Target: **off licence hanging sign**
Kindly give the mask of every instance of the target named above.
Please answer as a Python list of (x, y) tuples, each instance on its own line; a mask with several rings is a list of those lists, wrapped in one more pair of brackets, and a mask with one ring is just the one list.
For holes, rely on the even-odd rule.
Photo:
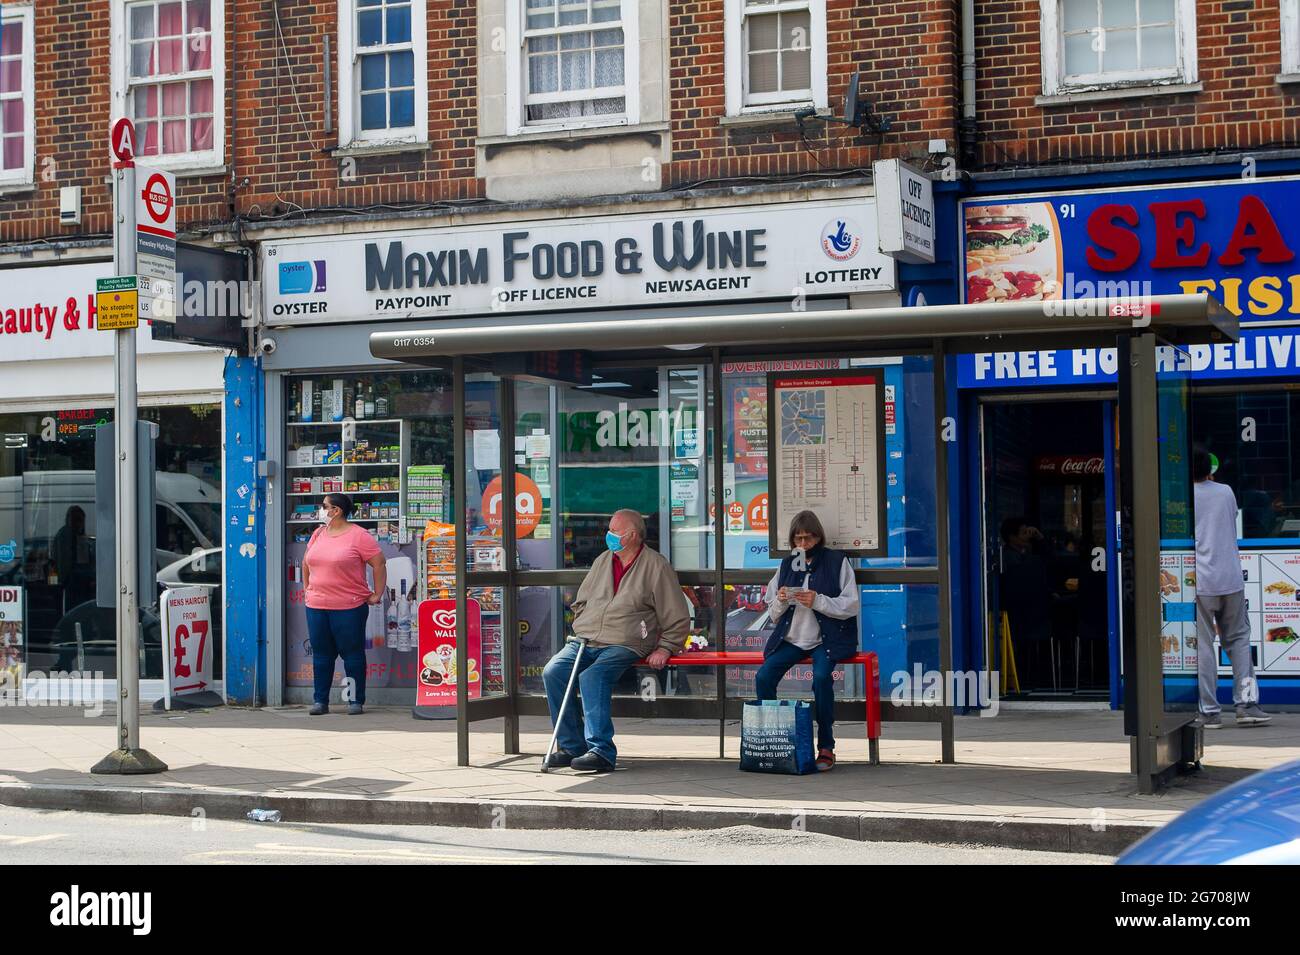
[(137, 329), (139, 322), (137, 281), (135, 275), (96, 279), (96, 327), (103, 330)]

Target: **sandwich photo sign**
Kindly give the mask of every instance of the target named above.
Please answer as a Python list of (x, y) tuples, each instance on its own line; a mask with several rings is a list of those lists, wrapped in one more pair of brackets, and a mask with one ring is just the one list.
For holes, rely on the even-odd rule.
[(1062, 298), (1062, 261), (1061, 232), (1056, 211), (1051, 202), (1023, 202), (1006, 205), (968, 205), (964, 209), (966, 280), (966, 302), (971, 303), (995, 301), (1052, 300)]

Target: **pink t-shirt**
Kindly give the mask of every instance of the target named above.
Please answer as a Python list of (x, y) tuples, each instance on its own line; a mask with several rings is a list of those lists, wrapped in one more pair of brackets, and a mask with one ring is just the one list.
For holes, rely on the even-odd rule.
[(378, 542), (364, 529), (357, 525), (349, 524), (346, 531), (336, 537), (331, 536), (326, 528), (319, 528), (309, 541), (304, 561), (309, 570), (306, 604), (309, 608), (327, 610), (346, 610), (355, 608), (365, 603), (371, 592), (366, 575), (366, 561), (381, 553)]

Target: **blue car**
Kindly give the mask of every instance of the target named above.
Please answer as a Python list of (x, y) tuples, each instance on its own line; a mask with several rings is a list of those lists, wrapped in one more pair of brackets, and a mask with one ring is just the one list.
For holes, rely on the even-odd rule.
[(1244, 864), (1300, 864), (1300, 759), (1250, 776), (1208, 798), (1130, 848), (1116, 862), (1122, 865), (1221, 865)]

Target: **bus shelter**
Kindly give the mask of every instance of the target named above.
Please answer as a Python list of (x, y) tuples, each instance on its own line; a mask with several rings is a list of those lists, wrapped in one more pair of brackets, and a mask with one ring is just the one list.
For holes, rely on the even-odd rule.
[[(811, 383), (840, 384), (835, 372), (807, 373), (806, 368), (847, 370), (859, 385), (886, 365), (903, 366), (913, 422), (906, 450), (913, 479), (904, 506), (933, 515), (930, 541), (894, 547), (884, 514), (874, 507), (876, 536), (853, 541), (858, 585), (925, 598), (903, 602), (899, 634), (879, 632), (863, 639), (902, 648), (898, 659), (945, 675), (953, 672), (953, 637), (950, 456), (960, 435), (948, 369), (960, 351), (1014, 355), (1061, 348), (1115, 347), (1119, 382), (1118, 586), (1123, 628), (1124, 723), (1140, 792), (1154, 791), (1169, 773), (1200, 760), (1201, 743), (1195, 704), (1172, 690), (1162, 668), (1161, 539), (1190, 537), (1192, 515), (1185, 347), (1236, 341), (1237, 319), (1208, 295), (1200, 294), (1128, 299), (797, 311), (788, 308), (709, 316), (595, 313), (574, 317), (531, 315), (450, 320), (415, 331), (382, 331), (370, 335), (370, 352), (377, 358), (450, 369), (453, 394), (452, 476), (456, 621), (466, 621), (470, 594), (499, 594), (502, 691), (474, 693), (462, 679), (455, 706), (459, 765), (470, 764), (470, 725), (480, 720), (504, 718), (504, 752), (518, 754), (520, 717), (547, 714), (545, 696), (520, 684), (521, 594), (555, 590), (554, 650), (565, 632), (561, 592), (578, 587), (588, 572), (567, 528), (549, 566), (529, 558), (529, 496), (538, 485), (521, 470), (545, 429), (533, 428), (558, 401), (607, 402), (596, 419), (622, 433), (638, 380), (658, 381), (666, 470), (661, 481), (666, 514), (659, 531), (685, 589), (712, 594), (700, 631), (712, 648), (729, 648), (733, 595), (765, 585), (773, 570), (728, 554), (735, 461), (724, 460), (724, 413), (739, 402), (726, 376), (753, 369), (765, 370), (769, 412), (770, 558), (781, 552), (783, 505), (798, 501), (798, 482), (779, 468), (805, 465), (782, 441), (778, 391)], [(719, 719), (719, 755), (725, 752), (724, 720), (739, 719), (743, 700), (719, 673), (710, 692), (678, 695), (653, 691), (614, 697), (614, 716)], [(954, 762), (954, 712), (979, 701), (929, 698), (882, 685), (882, 720), (939, 723), (942, 762)], [(880, 429), (865, 424), (867, 474), (839, 475), (846, 500), (869, 485), (883, 504), (886, 468), (881, 434), (889, 432), (890, 392), (878, 391), (871, 409)], [(504, 559), (485, 569), (473, 552), (471, 518), (484, 519), (469, 477), (489, 463), (495, 483), (482, 500)], [(673, 389), (687, 380), (701, 398), (689, 428), (674, 418)], [(558, 456), (546, 480), (578, 487), (599, 474), (565, 466)], [(497, 412), (487, 421), (468, 396), (487, 388)], [(456, 640), (456, 673), (471, 672), (468, 639)], [(837, 698), (837, 719), (860, 720), (861, 704)], [(702, 506), (687, 520), (697, 478)], [(693, 472), (671, 461), (684, 448)], [(804, 373), (786, 374), (796, 354)], [(604, 538), (598, 522), (584, 533)]]

